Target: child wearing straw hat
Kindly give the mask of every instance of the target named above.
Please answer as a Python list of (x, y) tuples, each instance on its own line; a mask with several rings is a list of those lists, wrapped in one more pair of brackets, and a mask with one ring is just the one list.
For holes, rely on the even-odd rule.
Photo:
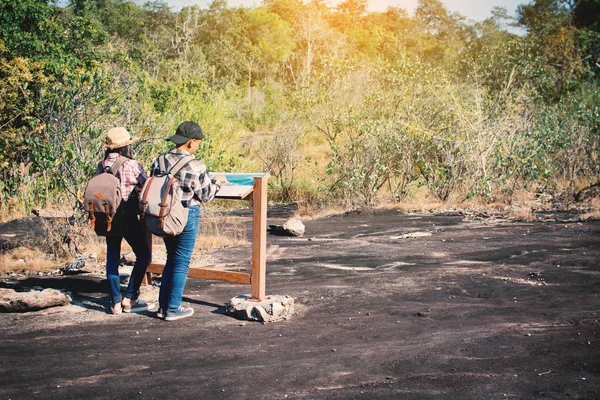
[[(98, 165), (97, 174), (103, 173), (106, 169), (111, 167), (119, 160), (121, 164), (115, 174), (120, 181), (122, 200), (121, 207), (125, 207), (125, 227), (124, 231), (115, 236), (106, 237), (107, 248), (106, 261), (106, 271), (112, 302), (111, 313), (116, 314), (123, 312), (140, 312), (154, 308), (154, 304), (148, 303), (138, 299), (141, 284), (151, 259), (151, 253), (147, 242), (145, 226), (138, 218), (138, 194), (147, 176), (141, 164), (133, 158), (131, 145), (139, 138), (131, 136), (124, 127), (116, 127), (108, 130), (105, 146), (106, 150), (104, 160)], [(121, 294), (120, 281), (118, 268), (121, 256), (121, 245), (123, 237), (131, 247), (136, 257), (132, 273), (124, 297)]]

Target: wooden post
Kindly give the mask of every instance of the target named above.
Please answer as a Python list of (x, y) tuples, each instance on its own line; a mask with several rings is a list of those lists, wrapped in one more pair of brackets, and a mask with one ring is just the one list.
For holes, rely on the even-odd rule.
[(251, 299), (258, 301), (265, 300), (266, 262), (267, 204), (267, 186), (269, 175), (265, 174), (263, 177), (254, 177), (253, 202), (253, 220), (252, 253)]
[[(147, 285), (152, 284), (152, 273), (148, 272), (144, 275), (144, 277), (142, 283), (142, 285)], [(147, 239), (148, 245), (150, 252), (150, 254), (152, 254), (152, 246), (153, 248), (152, 238), (153, 236), (151, 232), (147, 231)], [(150, 263), (152, 263), (152, 256), (151, 256)]]

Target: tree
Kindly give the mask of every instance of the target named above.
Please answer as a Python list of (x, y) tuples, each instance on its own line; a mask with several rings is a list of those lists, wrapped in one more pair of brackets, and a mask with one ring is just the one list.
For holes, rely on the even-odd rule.
[(10, 58), (19, 56), (20, 57), (51, 60), (56, 52), (61, 52), (62, 34), (60, 20), (59, 21), (60, 11), (46, 0), (0, 0), (0, 38), (4, 43), (6, 55)]
[(291, 30), (289, 24), (283, 20), (276, 14), (271, 13), (262, 7), (257, 9), (249, 10), (244, 14), (245, 28), (245, 39), (242, 43), (242, 47), (246, 57), (248, 72), (248, 87), (252, 84), (253, 75), (257, 68), (262, 70), (265, 77), (272, 75), (277, 66), (288, 58), (291, 52), (293, 43), (291, 39)]
[(196, 75), (198, 70), (203, 66), (204, 60), (204, 55), (199, 47), (194, 45), (195, 38), (204, 23), (200, 18), (200, 10), (196, 5), (190, 7), (186, 7), (175, 17), (175, 27), (171, 41), (172, 48), (177, 55), (176, 60), (179, 72), (179, 77)]
[(579, 29), (579, 41), (584, 61), (587, 65), (588, 69), (595, 72), (596, 76), (600, 76), (600, 0), (580, 0), (576, 2), (573, 14), (573, 19), (574, 25)]
[(528, 30), (528, 38), (531, 42), (534, 50), (554, 73), (553, 83), (557, 90), (546, 92), (547, 97), (556, 100), (560, 95), (573, 88), (576, 80), (582, 69), (582, 61), (578, 45), (577, 30), (573, 23), (572, 15), (574, 3), (566, 0), (534, 0), (528, 4), (520, 5), (517, 10), (518, 22)]
[(571, 22), (572, 2), (565, 0), (534, 0), (530, 2), (531, 3), (519, 5), (517, 9), (517, 14), (518, 22), (528, 30), (528, 32), (537, 36), (544, 36), (553, 34)]
[(450, 13), (444, 6), (440, 0), (419, 0), (418, 5), (415, 11), (415, 17), (421, 24), (426, 34), (420, 38), (420, 53), (430, 62), (437, 65), (448, 66), (452, 66), (469, 43), (473, 40), (474, 34), (473, 29), (464, 23), (465, 19), (463, 16), (457, 13)]
[(304, 4), (299, 0), (266, 0), (262, 3), (268, 11), (272, 13), (276, 14), (289, 24), (291, 26), (297, 23), (305, 8)]
[(338, 4), (336, 8), (339, 12), (347, 14), (355, 18), (363, 17), (367, 12), (368, 0), (346, 0)]
[[(105, 41), (104, 31), (94, 21), (84, 16), (76, 16), (69, 10), (60, 9), (46, 0), (1, 0), (0, 17), (0, 121), (1, 130), (0, 145), (0, 175), (3, 181), (2, 191), (11, 195), (16, 194), (23, 179), (40, 174), (44, 169), (39, 166), (48, 160), (46, 152), (36, 153), (36, 149), (47, 143), (45, 107), (48, 101), (47, 95), (57, 88), (66, 87), (76, 77), (97, 69), (104, 54), (100, 47)], [(90, 110), (84, 107), (76, 110), (80, 116)], [(21, 163), (21, 168), (12, 168)]]
[(573, 12), (574, 24), (579, 28), (585, 28), (593, 30), (597, 32), (600, 31), (600, 0), (577, 0)]
[(241, 44), (246, 39), (244, 33), (245, 26), (244, 15), (246, 10), (239, 8), (227, 8), (226, 0), (214, 0), (210, 5), (208, 10), (201, 15), (202, 24), (196, 36), (195, 44), (199, 45), (206, 58), (207, 65), (213, 84), (220, 80), (224, 83), (231, 82), (239, 82), (246, 77), (247, 65)]
[(378, 32), (377, 36), (380, 40), (377, 44), (377, 48), (372, 51), (372, 58), (376, 54), (386, 61), (392, 63), (404, 54), (413, 52), (418, 53), (418, 35), (416, 31), (417, 22), (409, 16), (406, 10), (394, 7), (390, 7), (384, 12), (373, 12), (366, 16), (364, 25), (367, 32)]

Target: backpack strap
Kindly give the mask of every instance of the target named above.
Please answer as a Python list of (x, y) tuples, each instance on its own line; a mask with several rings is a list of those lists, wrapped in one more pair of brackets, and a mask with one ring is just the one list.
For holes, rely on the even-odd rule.
[(166, 160), (166, 156), (165, 154), (158, 156), (158, 163), (159, 173), (162, 174), (166, 173), (167, 172), (166, 167), (166, 163), (165, 158)]
[(171, 176), (167, 184), (161, 203), (159, 204), (160, 208), (159, 217), (159, 226), (162, 230), (164, 226), (164, 218), (167, 213), (168, 202), (169, 195), (171, 194), (171, 190), (174, 184), (176, 184), (177, 180), (174, 176)]
[(110, 173), (116, 176), (117, 173), (120, 168), (128, 159), (128, 158), (124, 156), (120, 156), (109, 168), (110, 168)]
[(154, 176), (150, 176), (146, 181), (142, 189), (141, 197), (140, 201), (141, 215), (142, 220), (145, 216), (145, 214), (148, 202), (148, 197), (150, 190), (151, 184), (152, 186), (153, 181), (156, 177)]
[(191, 161), (195, 158), (191, 155), (188, 155), (183, 157), (177, 162), (169, 169), (168, 173), (174, 176), (184, 167)]

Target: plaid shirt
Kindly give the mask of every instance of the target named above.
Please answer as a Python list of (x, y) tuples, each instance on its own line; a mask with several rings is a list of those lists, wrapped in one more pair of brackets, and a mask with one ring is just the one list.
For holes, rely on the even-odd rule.
[[(184, 166), (175, 176), (182, 190), (182, 204), (187, 207), (208, 202), (213, 199), (222, 186), (218, 183), (213, 183), (209, 176), (209, 172), (204, 163), (197, 159), (193, 159)], [(167, 171), (181, 159), (189, 154), (186, 150), (174, 148), (165, 155), (165, 167)], [(160, 173), (159, 161), (157, 157), (150, 169), (152, 175), (156, 175)]]
[[(147, 178), (147, 176), (142, 166), (138, 161), (131, 159), (127, 159), (121, 166), (115, 175), (121, 181), (121, 192), (123, 200), (127, 201), (134, 190), (136, 186), (142, 187)], [(113, 165), (117, 158), (122, 157), (119, 153), (109, 153), (105, 160), (98, 164), (97, 174), (103, 173), (105, 168)]]

